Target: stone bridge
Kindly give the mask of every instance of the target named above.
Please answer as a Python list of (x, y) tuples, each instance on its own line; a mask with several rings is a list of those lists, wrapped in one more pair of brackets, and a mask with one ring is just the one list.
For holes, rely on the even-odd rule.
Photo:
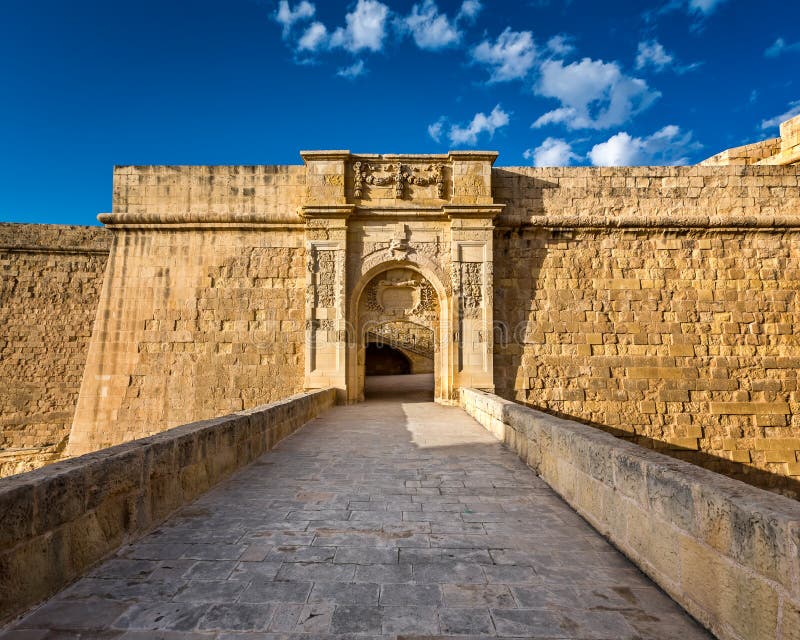
[[(7, 619), (61, 588), (52, 598), (8, 627), (3, 640), (42, 638), (447, 638), (695, 639), (711, 637), (699, 622), (721, 638), (796, 638), (798, 628), (798, 504), (621, 441), (590, 428), (533, 411), (480, 391), (462, 390), (461, 408), (433, 403), (431, 376), (370, 378), (365, 403), (331, 408), (334, 391), (316, 391), (251, 411), (186, 426), (4, 480), (0, 492), (4, 554), (0, 559), (0, 614)], [(304, 428), (269, 452), (264, 452), (308, 421)]]

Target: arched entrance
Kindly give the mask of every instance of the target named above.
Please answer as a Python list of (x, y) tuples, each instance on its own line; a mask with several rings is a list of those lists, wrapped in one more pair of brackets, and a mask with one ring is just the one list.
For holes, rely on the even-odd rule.
[(375, 373), (388, 365), (389, 349), (402, 355), (408, 362), (408, 372), (414, 375), (432, 374), (434, 398), (448, 400), (449, 389), (447, 355), (449, 351), (441, 342), (443, 315), (446, 299), (416, 265), (394, 263), (379, 266), (366, 274), (354, 292), (353, 316), (354, 342), (348, 381), (348, 400), (361, 402), (365, 397), (365, 382), (367, 373)]
[(377, 342), (368, 342), (365, 349), (365, 376), (391, 376), (412, 375), (412, 364), (410, 359), (401, 350), (390, 345)]

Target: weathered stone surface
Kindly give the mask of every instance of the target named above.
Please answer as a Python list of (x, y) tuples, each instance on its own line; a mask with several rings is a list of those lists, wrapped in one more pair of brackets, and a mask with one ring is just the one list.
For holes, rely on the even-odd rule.
[[(58, 463), (26, 474), (0, 480), (0, 513), (3, 517), (3, 543), (0, 549), (0, 621), (5, 621), (61, 589), (127, 541), (153, 528), (178, 507), (188, 503), (240, 467), (245, 466), (334, 402), (333, 390), (322, 390), (293, 396), (282, 401), (218, 419), (186, 425), (154, 436)], [(169, 560), (175, 556), (198, 560), (231, 560), (240, 558), (246, 546), (228, 549), (214, 545), (188, 547), (180, 544), (141, 550), (143, 560)], [(201, 480), (165, 485), (160, 479), (165, 475), (180, 476), (195, 465), (195, 456), (187, 452), (202, 449), (197, 458), (207, 463)], [(204, 592), (209, 603), (227, 598), (229, 586), (203, 591), (203, 582), (196, 580), (189, 593), (198, 602)], [(142, 561), (125, 563), (113, 577), (142, 577), (142, 569), (154, 568)], [(188, 453), (183, 456), (158, 456), (170, 440)], [(159, 466), (144, 462), (156, 458)]]
[(33, 469), (59, 458), (66, 444), (79, 391), (112, 235), (102, 227), (87, 227), (0, 223), (0, 372), (0, 477)]
[[(305, 166), (116, 167), (112, 213), (101, 216), (109, 230), (6, 225), (0, 228), (4, 306), (11, 332), (0, 338), (0, 375), (15, 382), (0, 392), (3, 433), (12, 452), (0, 452), (0, 473), (19, 470), (20, 456), (45, 462), (61, 455), (68, 423), (74, 424), (68, 453), (76, 454), (278, 399), (307, 388), (336, 386), (341, 400), (358, 401), (363, 395), (364, 335), (371, 322), (406, 322), (412, 313), (390, 318), (397, 297), (421, 295), (427, 288), (391, 286), (390, 309), (364, 311), (371, 284), (378, 285), (393, 268), (404, 267), (433, 288), (438, 306), (410, 336), (432, 335), (438, 399), (453, 402), (460, 385), (497, 391), (501, 396), (601, 425), (634, 442), (788, 495), (800, 495), (800, 446), (796, 372), (800, 364), (797, 294), (800, 170), (795, 166), (491, 168), (495, 153), (460, 152), (430, 156), (353, 154), (343, 151), (302, 152)], [(208, 472), (199, 462), (171, 481), (202, 487)], [(796, 118), (783, 126), (781, 143), (795, 150), (798, 127)], [(100, 276), (113, 237), (107, 279)], [(75, 400), (84, 362), (83, 390), (76, 410)], [(96, 308), (98, 318), (87, 354), (87, 343)]]
[[(377, 637), (382, 640), (509, 637), (530, 638), (706, 640), (710, 636), (626, 560), (520, 461), (460, 409), (431, 402), (430, 376), (402, 376), (367, 386), (377, 394), (361, 404), (335, 407), (141, 538), (121, 548), (118, 553), (10, 630), (9, 640), (47, 629), (66, 629), (90, 637), (176, 638), (346, 640)], [(392, 396), (403, 383), (420, 386), (410, 395)], [(354, 519), (359, 512), (373, 514), (370, 520)], [(354, 572), (356, 577), (342, 581), (340, 572)]]
[[(547, 483), (696, 618), (722, 639), (792, 639), (796, 634), (791, 622), (800, 593), (800, 506), (796, 501), (757, 489), (687, 463), (622, 442), (603, 431), (526, 408), (481, 391), (461, 389), (461, 406), (497, 437), (515, 450)], [(528, 441), (526, 449), (518, 444), (524, 437)], [(596, 455), (587, 460), (587, 449)]]

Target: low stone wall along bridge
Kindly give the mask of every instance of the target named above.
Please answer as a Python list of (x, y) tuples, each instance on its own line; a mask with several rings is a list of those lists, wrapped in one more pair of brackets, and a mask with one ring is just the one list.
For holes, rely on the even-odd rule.
[(689, 640), (711, 637), (690, 617), (578, 515), (516, 456), (461, 409), (433, 403), (427, 391), (432, 375), (369, 379), (366, 403), (333, 407), (251, 464), (176, 513), (149, 534), (122, 548), (112, 557), (12, 626), (2, 640), (57, 638), (345, 638), (432, 638), (442, 636), (602, 639), (650, 638)]

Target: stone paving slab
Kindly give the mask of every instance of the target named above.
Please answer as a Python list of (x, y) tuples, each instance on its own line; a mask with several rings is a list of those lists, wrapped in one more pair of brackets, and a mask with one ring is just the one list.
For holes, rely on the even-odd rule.
[(373, 396), (366, 403), (335, 408), (315, 420), (259, 460), (178, 513), (156, 531), (129, 546), (0, 635), (1, 640), (150, 639), (282, 640), (395, 638), (399, 640), (514, 638), (589, 640), (697, 640), (711, 637), (588, 525), (522, 463), (460, 409), (433, 404), (417, 388), (430, 378), (410, 376), (371, 381)]

